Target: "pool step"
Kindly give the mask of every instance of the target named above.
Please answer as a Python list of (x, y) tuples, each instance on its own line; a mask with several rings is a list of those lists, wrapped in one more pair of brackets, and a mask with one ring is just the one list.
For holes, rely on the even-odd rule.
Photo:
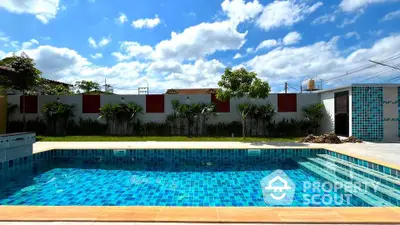
[(372, 179), (379, 182), (383, 184), (394, 188), (398, 190), (400, 190), (400, 178), (371, 169), (351, 162), (341, 159), (325, 154), (318, 154), (317, 156), (324, 159), (325, 160), (333, 163), (359, 174)]
[[(348, 181), (337, 176), (316, 165), (312, 162), (308, 161), (297, 162), (303, 168), (324, 179), (332, 183), (348, 183)], [(351, 194), (357, 197), (365, 202), (370, 205), (375, 206), (382, 207), (389, 206), (393, 206), (393, 204), (371, 193), (367, 192), (358, 192), (354, 190), (345, 190), (346, 192)]]
[[(350, 181), (360, 183), (363, 190), (368, 190), (374, 194), (396, 205), (400, 198), (400, 191), (371, 179), (347, 169), (339, 166), (333, 163), (327, 161), (321, 158), (308, 158), (308, 160), (325, 170), (330, 172), (337, 176), (349, 182)], [(376, 190), (374, 189), (376, 186)]]

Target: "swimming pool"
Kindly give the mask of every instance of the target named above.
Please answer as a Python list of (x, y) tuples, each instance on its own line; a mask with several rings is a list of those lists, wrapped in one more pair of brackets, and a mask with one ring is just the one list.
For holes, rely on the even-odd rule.
[[(0, 205), (89, 206), (241, 206), (283, 206), (312, 207), (331, 206), (342, 207), (365, 206), (369, 207), (382, 206), (400, 206), (400, 175), (399, 171), (322, 149), (258, 149), (190, 150), (158, 149), (156, 150), (52, 150), (1, 163), (2, 181), (0, 187)], [(293, 197), (289, 204), (268, 201), (267, 183), (275, 177), (265, 180), (278, 170), (286, 176), (284, 180), (289, 181)]]

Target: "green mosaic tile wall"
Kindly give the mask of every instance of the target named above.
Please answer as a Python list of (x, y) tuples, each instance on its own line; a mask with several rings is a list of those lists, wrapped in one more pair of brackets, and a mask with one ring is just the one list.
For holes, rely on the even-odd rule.
[(352, 132), (353, 136), (366, 141), (383, 141), (383, 120), (384, 122), (383, 113), (383, 87), (352, 87)]

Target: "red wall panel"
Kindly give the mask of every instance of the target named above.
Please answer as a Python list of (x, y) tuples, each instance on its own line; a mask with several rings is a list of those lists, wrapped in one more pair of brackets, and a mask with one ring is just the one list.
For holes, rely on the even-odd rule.
[(82, 113), (99, 113), (100, 111), (100, 95), (82, 95)]
[(223, 101), (221, 101), (217, 99), (215, 94), (211, 94), (211, 102), (216, 105), (216, 111), (219, 112), (230, 112), (230, 99)]
[(278, 112), (297, 112), (297, 94), (278, 94)]
[(146, 95), (146, 113), (164, 113), (164, 95)]
[[(38, 113), (38, 97), (36, 96), (25, 96), (25, 98), (23, 96), (20, 96), (20, 113), (24, 113), (23, 112), (25, 106), (25, 113)], [(24, 100), (24, 98), (25, 99), (25, 103)]]

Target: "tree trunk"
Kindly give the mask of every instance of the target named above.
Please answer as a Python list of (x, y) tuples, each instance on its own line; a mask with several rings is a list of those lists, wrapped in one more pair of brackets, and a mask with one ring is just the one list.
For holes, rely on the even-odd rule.
[(25, 133), (27, 129), (26, 116), (26, 101), (25, 90), (22, 90), (23, 98), (23, 130)]
[(246, 119), (244, 118), (242, 118), (242, 134), (243, 138), (245, 138), (246, 124)]
[(266, 130), (266, 124), (264, 119), (262, 120), (263, 126), (263, 134), (266, 138), (267, 134), (266, 135), (267, 131), (266, 133), (267, 128)]
[(250, 116), (249, 121), (249, 135), (251, 138), (252, 134), (252, 124), (253, 118), (254, 117)]
[(260, 119), (256, 118), (256, 136), (258, 136), (259, 132), (259, 120)]

